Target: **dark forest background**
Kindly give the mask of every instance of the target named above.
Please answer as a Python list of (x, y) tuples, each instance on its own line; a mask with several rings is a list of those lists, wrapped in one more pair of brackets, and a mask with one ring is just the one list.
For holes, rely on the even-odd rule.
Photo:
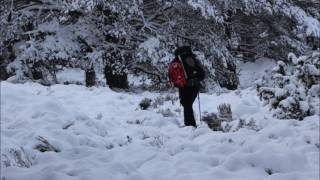
[(288, 62), (288, 53), (293, 53), (298, 56), (311, 54), (310, 51), (319, 49), (320, 23), (319, 1), (314, 0), (1, 0), (0, 33), (0, 63), (1, 80), (8, 80), (15, 82), (35, 81), (47, 85), (59, 83), (55, 74), (65, 68), (79, 68), (85, 71), (86, 85), (90, 86), (102, 84), (95, 76), (103, 74), (106, 80), (107, 85), (113, 88), (130, 88), (129, 75), (140, 77), (141, 81), (149, 79), (149, 88), (156, 89), (162, 89), (167, 87), (167, 66), (173, 56), (174, 49), (180, 45), (191, 45), (197, 56), (204, 65), (208, 74), (205, 84), (207, 88), (218, 86), (233, 90), (239, 86), (239, 71), (237, 67), (237, 62), (253, 62), (262, 57), (272, 60)]

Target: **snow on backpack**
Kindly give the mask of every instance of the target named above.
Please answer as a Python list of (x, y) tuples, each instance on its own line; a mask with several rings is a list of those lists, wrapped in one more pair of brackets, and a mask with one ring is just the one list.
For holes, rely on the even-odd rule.
[(180, 88), (185, 86), (187, 81), (186, 80), (186, 73), (184, 69), (184, 67), (181, 60), (178, 58), (176, 58), (170, 63), (169, 68), (169, 74), (171, 82), (173, 82), (174, 86)]

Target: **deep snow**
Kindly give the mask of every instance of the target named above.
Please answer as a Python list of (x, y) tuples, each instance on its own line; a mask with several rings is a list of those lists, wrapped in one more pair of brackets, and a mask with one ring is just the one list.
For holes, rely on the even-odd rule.
[[(214, 94), (200, 94), (202, 111), (215, 112), (218, 105), (225, 102), (230, 103), (233, 112), (234, 124), (241, 118), (254, 121), (258, 130), (254, 130), (246, 127), (230, 132), (213, 132), (203, 123), (196, 129), (189, 127), (182, 127), (182, 109), (177, 100), (177, 94), (154, 93), (146, 92), (139, 94), (112, 91), (106, 87), (90, 88), (74, 85), (56, 85), (47, 87), (32, 83), (16, 84), (1, 81), (1, 178), (8, 180), (148, 180), (210, 180), (214, 179), (233, 180), (319, 180), (319, 116), (307, 117), (303, 121), (274, 119), (266, 107), (262, 106), (253, 88), (218, 95)], [(36, 138), (40, 136), (45, 138), (61, 152), (39, 152), (33, 148), (40, 143)], [(146, 97), (159, 101), (158, 105), (146, 110), (140, 110), (138, 103)], [(21, 161), (14, 159), (13, 149), (22, 152), (20, 157)], [(29, 162), (30, 168), (21, 167), (21, 162)], [(198, 120), (198, 105), (196, 100), (194, 107)]]
[(246, 88), (254, 86), (254, 83), (258, 80), (262, 78), (264, 74), (269, 71), (269, 72), (276, 66), (276, 62), (274, 60), (266, 58), (260, 58), (253, 62), (249, 62), (243, 63), (245, 62), (239, 61), (237, 64), (238, 69), (239, 67), (240, 72), (239, 74), (240, 88)]

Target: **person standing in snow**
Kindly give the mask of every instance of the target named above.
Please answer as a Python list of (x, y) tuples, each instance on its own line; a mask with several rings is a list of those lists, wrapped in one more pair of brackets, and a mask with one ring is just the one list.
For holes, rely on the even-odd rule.
[(195, 119), (192, 106), (199, 92), (200, 86), (200, 82), (205, 78), (205, 74), (204, 69), (200, 62), (192, 51), (190, 46), (183, 46), (177, 48), (174, 53), (176, 57), (172, 61), (169, 66), (169, 70), (170, 86), (179, 88), (179, 94), (180, 102), (184, 109), (184, 122), (185, 126), (192, 126), (197, 127)]

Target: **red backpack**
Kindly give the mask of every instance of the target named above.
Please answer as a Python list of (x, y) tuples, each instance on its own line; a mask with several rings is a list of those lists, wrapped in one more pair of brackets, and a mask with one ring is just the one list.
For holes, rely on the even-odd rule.
[(185, 72), (184, 67), (181, 61), (177, 59), (175, 59), (170, 63), (169, 68), (169, 73), (170, 81), (173, 82), (174, 86), (180, 88), (185, 86), (186, 82), (186, 76)]

